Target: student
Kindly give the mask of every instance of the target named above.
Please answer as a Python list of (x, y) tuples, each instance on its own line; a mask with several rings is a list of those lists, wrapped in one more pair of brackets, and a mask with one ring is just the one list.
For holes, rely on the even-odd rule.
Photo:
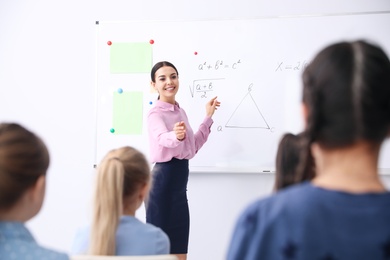
[(198, 151), (206, 141), (210, 133), (210, 128), (213, 122), (212, 117), (215, 111), (220, 104), (216, 97), (207, 102), (206, 107), (206, 115), (197, 132), (194, 133), (189, 123), (186, 113), (176, 100), (175, 97), (179, 89), (179, 75), (177, 70), (174, 65), (166, 61), (162, 61), (155, 64), (151, 71), (151, 86), (158, 92), (159, 96), (153, 108), (149, 111), (148, 118), (148, 122), (150, 146), (150, 155), (152, 162), (156, 163), (153, 169), (154, 183), (146, 208), (146, 218), (148, 222), (160, 227), (168, 234), (171, 244), (171, 254), (176, 254), (180, 259), (186, 259), (189, 236), (189, 212), (186, 192), (189, 173), (189, 159), (193, 158)]
[(43, 259), (64, 260), (69, 258), (66, 254), (54, 251), (40, 246), (26, 227), (24, 223), (36, 216), (41, 209), (45, 195), (46, 181), (46, 174), (49, 164), (49, 154), (46, 146), (42, 140), (36, 135), (27, 129), (20, 125), (15, 123), (1, 123), (0, 126), (0, 259)]
[[(314, 175), (314, 162), (312, 156), (305, 154), (307, 157), (305, 166), (304, 170), (299, 168), (304, 166), (300, 164), (301, 158), (300, 160), (301, 154), (305, 152), (305, 137), (304, 133), (296, 134), (289, 133), (285, 133), (281, 138), (279, 142), (276, 158), (276, 170), (274, 190), (277, 191), (303, 181), (313, 179)], [(298, 174), (303, 170), (304, 174)]]
[(136, 149), (127, 146), (112, 150), (104, 157), (98, 167), (97, 174), (93, 210), (93, 220), (91, 226), (81, 229), (77, 234), (72, 247), (72, 254), (109, 255), (149, 255), (168, 254), (170, 246), (168, 237), (161, 229), (149, 224), (142, 222), (135, 217), (135, 212), (142, 204), (149, 191), (150, 185), (150, 167), (144, 155)]
[(390, 259), (390, 192), (387, 191), (378, 174), (378, 160), (381, 145), (390, 132), (390, 61), (381, 48), (366, 41), (337, 42), (321, 50), (303, 73), (303, 97), (304, 115), (309, 143), (316, 165), (316, 176), (312, 181), (292, 186), (261, 200), (256, 201), (245, 210), (239, 219), (232, 238), (227, 256), (228, 260), (241, 259)]

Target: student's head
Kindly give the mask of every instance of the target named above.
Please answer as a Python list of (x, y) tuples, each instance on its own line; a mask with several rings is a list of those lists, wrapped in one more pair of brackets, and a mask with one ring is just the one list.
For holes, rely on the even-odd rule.
[[(304, 145), (304, 139), (305, 137), (303, 133), (297, 135), (290, 133), (285, 133), (281, 138), (279, 142), (276, 158), (276, 175), (274, 189), (277, 191), (299, 182), (312, 179), (314, 176), (314, 166), (311, 164), (304, 168), (305, 174), (298, 179), (298, 174), (300, 162), (300, 156), (304, 149), (308, 149)], [(313, 163), (313, 160), (308, 160), (307, 163)]]
[(162, 61), (157, 63), (153, 67), (151, 71), (151, 85), (159, 94), (158, 100), (159, 99), (165, 102), (174, 103), (175, 101), (175, 96), (178, 91), (179, 87), (179, 74), (175, 66), (171, 63), (167, 61)]
[(135, 210), (139, 208), (148, 193), (150, 184), (150, 166), (144, 155), (139, 151), (131, 147), (127, 146), (112, 150), (103, 158), (97, 169), (97, 174), (95, 190), (93, 214), (93, 223), (91, 237), (91, 245), (90, 250), (92, 254), (101, 255), (111, 255), (115, 254), (115, 235), (119, 220), (122, 215), (133, 215)]
[(310, 142), (317, 142), (321, 147), (331, 149), (349, 146), (360, 140), (367, 141), (373, 144), (379, 144), (385, 139), (389, 132), (390, 118), (390, 63), (389, 59), (381, 48), (364, 41), (336, 43), (327, 47), (320, 52), (305, 70), (303, 74), (303, 102), (306, 112), (307, 123), (306, 129)]
[(43, 141), (36, 135), (19, 124), (13, 123), (0, 123), (0, 216), (6, 216), (10, 210), (14, 210), (17, 205), (26, 205), (28, 209), (24, 210), (19, 217), (18, 221), (26, 221), (36, 215), (41, 208), (45, 193), (45, 177), (49, 164), (49, 155), (48, 150)]

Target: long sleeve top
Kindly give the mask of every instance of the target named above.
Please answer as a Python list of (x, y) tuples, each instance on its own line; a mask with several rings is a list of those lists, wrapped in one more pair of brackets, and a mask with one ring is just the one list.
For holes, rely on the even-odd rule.
[[(198, 151), (205, 143), (210, 133), (210, 129), (213, 122), (211, 117), (206, 116), (199, 127), (198, 131), (194, 133), (190, 126), (185, 110), (180, 107), (178, 103), (172, 104), (158, 100), (148, 114), (148, 125), (150, 148), (150, 157), (152, 162), (165, 162), (171, 160), (172, 158), (183, 159), (192, 159)], [(181, 142), (177, 139), (173, 128), (176, 122), (184, 121), (186, 128), (186, 137)]]

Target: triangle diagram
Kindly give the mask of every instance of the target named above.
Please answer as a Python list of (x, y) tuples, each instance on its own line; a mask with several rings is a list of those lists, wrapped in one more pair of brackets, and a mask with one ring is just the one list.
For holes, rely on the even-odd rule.
[(270, 129), (270, 128), (256, 103), (251, 94), (251, 87), (248, 92), (241, 101), (229, 119), (225, 126), (225, 127), (230, 128), (255, 128)]

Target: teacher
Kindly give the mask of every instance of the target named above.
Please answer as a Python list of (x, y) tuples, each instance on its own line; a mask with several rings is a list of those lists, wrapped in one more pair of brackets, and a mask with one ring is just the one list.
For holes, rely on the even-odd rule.
[(162, 229), (169, 237), (171, 246), (170, 253), (178, 256), (179, 260), (183, 260), (187, 259), (190, 220), (187, 196), (187, 185), (189, 173), (189, 159), (193, 158), (206, 141), (210, 133), (210, 129), (213, 122), (212, 117), (215, 111), (220, 105), (216, 97), (212, 98), (206, 105), (206, 115), (197, 132), (195, 134), (190, 125), (185, 111), (174, 98), (179, 90), (179, 75), (178, 71), (172, 63), (166, 61), (162, 61), (155, 64), (151, 71), (151, 85), (159, 94), (158, 99), (155, 103), (154, 107), (148, 112), (148, 127), (150, 147), (150, 159), (155, 164), (153, 168), (153, 183), (148, 200), (146, 204), (146, 221)]

